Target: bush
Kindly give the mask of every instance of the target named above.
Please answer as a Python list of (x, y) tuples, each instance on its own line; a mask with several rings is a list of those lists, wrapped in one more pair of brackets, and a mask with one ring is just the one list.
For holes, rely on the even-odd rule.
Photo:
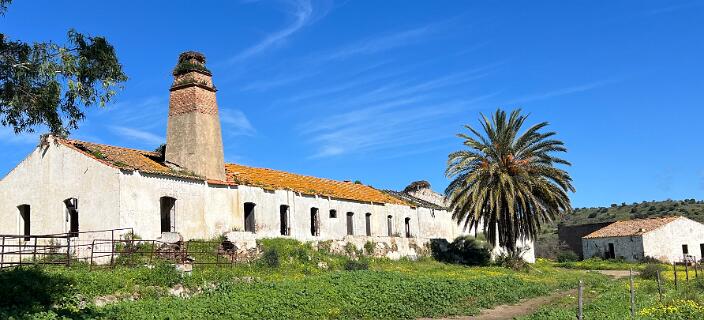
[(364, 246), (364, 248), (365, 254), (370, 255), (370, 256), (374, 254), (375, 248), (375, 243), (372, 241), (367, 241)]
[(496, 257), (495, 263), (499, 266), (517, 271), (528, 271), (530, 267), (528, 263), (523, 259), (523, 255), (527, 250), (527, 248), (520, 248), (520, 247), (512, 250), (508, 250)]
[(265, 250), (260, 259), (261, 262), (267, 266), (273, 268), (278, 268), (280, 265), (280, 257), (279, 250), (276, 248), (270, 248)]
[(560, 252), (557, 257), (557, 261), (560, 262), (573, 262), (578, 260), (580, 258), (577, 254), (570, 250), (566, 250)]
[(640, 277), (644, 279), (656, 279), (657, 277), (658, 272), (666, 271), (666, 267), (660, 264), (650, 263), (648, 263), (643, 269), (640, 273)]
[(348, 271), (367, 270), (369, 269), (369, 261), (365, 259), (355, 260), (350, 259), (345, 263), (344, 268), (344, 269)]
[(472, 266), (485, 265), (489, 264), (491, 257), (490, 251), (487, 246), (476, 240), (470, 236), (457, 237), (452, 243), (448, 243), (445, 239), (434, 239), (431, 243), (431, 252), (433, 257), (438, 261), (456, 264), (460, 264)]

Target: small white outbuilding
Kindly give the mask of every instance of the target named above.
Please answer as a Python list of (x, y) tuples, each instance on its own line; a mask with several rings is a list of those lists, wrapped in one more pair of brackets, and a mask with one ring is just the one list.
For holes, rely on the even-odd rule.
[(670, 263), (696, 259), (701, 260), (704, 254), (704, 224), (681, 216), (673, 216), (644, 219), (618, 221), (587, 235), (582, 238), (582, 246), (585, 259), (593, 257), (610, 258), (622, 258), (628, 261), (637, 261), (649, 257)]

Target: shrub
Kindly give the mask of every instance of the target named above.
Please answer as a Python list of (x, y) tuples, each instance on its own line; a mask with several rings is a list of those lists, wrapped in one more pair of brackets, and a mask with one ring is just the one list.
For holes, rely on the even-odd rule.
[(367, 255), (373, 255), (375, 250), (375, 243), (372, 241), (367, 241), (364, 246), (364, 250)]
[(573, 262), (578, 260), (580, 258), (577, 254), (570, 250), (564, 250), (559, 253), (557, 257), (557, 261), (560, 262)]
[(176, 270), (174, 265), (167, 262), (162, 262), (155, 265), (154, 269), (140, 269), (139, 273), (136, 277), (139, 282), (148, 286), (153, 286), (170, 287), (180, 282), (182, 278), (180, 273)]
[(496, 257), (495, 263), (499, 266), (517, 271), (529, 271), (529, 264), (523, 259), (523, 255), (528, 249), (520, 247), (513, 250), (508, 250)]
[(267, 266), (273, 268), (278, 268), (280, 265), (280, 257), (279, 250), (276, 248), (267, 248), (263, 253), (260, 259), (261, 262)]
[(366, 259), (354, 260), (350, 259), (346, 263), (345, 262), (344, 269), (348, 271), (367, 270), (369, 269), (369, 261)]
[(468, 265), (472, 266), (483, 265), (488, 265), (491, 258), (490, 250), (483, 244), (470, 236), (463, 236), (455, 239), (452, 243), (448, 243), (446, 240), (440, 239), (434, 239), (431, 243), (431, 251), (433, 258), (439, 261), (448, 263)]
[(652, 263), (648, 263), (643, 269), (640, 273), (640, 277), (644, 279), (656, 279), (657, 277), (658, 272), (661, 272), (666, 270), (665, 266), (658, 264)]
[(349, 242), (344, 246), (345, 252), (350, 256), (354, 256), (358, 254), (357, 249), (355, 245), (353, 243)]

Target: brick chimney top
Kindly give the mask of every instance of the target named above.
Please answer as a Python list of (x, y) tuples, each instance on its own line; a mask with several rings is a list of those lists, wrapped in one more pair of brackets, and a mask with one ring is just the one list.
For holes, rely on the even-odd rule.
[(193, 71), (199, 72), (208, 75), (212, 75), (210, 71), (205, 67), (206, 58), (202, 53), (194, 51), (187, 51), (180, 54), (178, 62), (176, 67), (173, 72), (173, 75), (176, 76), (182, 75), (187, 73)]

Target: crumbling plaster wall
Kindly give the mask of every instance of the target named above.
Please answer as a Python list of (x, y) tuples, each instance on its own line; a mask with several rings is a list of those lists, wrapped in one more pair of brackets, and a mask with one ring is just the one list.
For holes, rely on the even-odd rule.
[[(38, 147), (0, 182), (2, 193), (0, 201), (0, 234), (22, 234), (18, 206), (25, 204), (30, 205), (30, 230), (33, 235), (64, 233), (69, 232), (69, 224), (64, 200), (71, 198), (78, 198), (79, 224), (79, 231), (99, 230), (110, 229), (119, 226), (119, 201), (115, 195), (119, 193), (119, 170), (111, 168), (49, 138), (47, 144)], [(81, 242), (88, 242), (93, 238), (104, 238), (106, 234), (81, 234)]]

